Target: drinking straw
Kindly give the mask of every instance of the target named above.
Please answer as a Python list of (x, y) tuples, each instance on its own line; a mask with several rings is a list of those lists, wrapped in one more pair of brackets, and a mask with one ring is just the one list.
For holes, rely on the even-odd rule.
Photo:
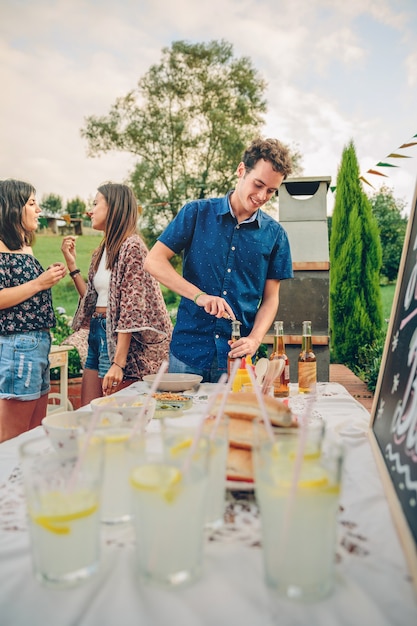
[(234, 364), (233, 365), (230, 377), (230, 386), (227, 384), (224, 387), (224, 383), (226, 382), (227, 376), (226, 374), (222, 374), (212, 395), (209, 401), (209, 405), (207, 408), (207, 415), (211, 415), (210, 414), (211, 409), (218, 397), (221, 393), (221, 387), (223, 387), (223, 396), (220, 403), (210, 435), (210, 439), (214, 439), (222, 416), (224, 411), (224, 407), (226, 403), (229, 392), (234, 378), (233, 374), (235, 375), (239, 366)]
[(291, 483), (289, 496), (285, 507), (282, 534), (280, 540), (278, 554), (282, 556), (283, 547), (287, 542), (287, 536), (290, 525), (292, 515), (298, 486), (307, 438), (308, 426), (308, 415), (316, 400), (317, 395), (315, 383), (311, 391), (308, 395), (303, 412), (301, 417), (300, 432), (294, 465), (294, 471)]
[[(223, 396), (216, 418), (215, 423), (212, 429), (211, 438), (214, 438), (226, 401), (227, 397), (240, 364), (240, 359), (236, 359), (232, 367), (228, 382), (224, 387)], [(204, 421), (204, 417), (200, 422), (192, 444), (183, 464), (182, 470), (185, 474), (189, 469), (192, 457), (196, 450), (203, 431)], [(214, 404), (216, 399), (220, 392), (222, 386), (226, 377), (226, 373), (220, 377), (220, 378), (213, 394), (210, 399), (206, 412), (207, 415)]]
[(256, 381), (255, 376), (250, 366), (247, 370), (258, 401), (268, 436), (273, 442), (274, 438), (273, 431), (269, 416), (266, 410), (265, 405), (260, 388)]
[(129, 438), (131, 438), (137, 431), (141, 425), (144, 416), (150, 401), (157, 389), (162, 377), (166, 370), (168, 366), (168, 361), (164, 360), (161, 365), (158, 371), (152, 384), (148, 394), (146, 397), (138, 416), (136, 423), (133, 427)]
[[(84, 445), (78, 457), (68, 483), (68, 488), (70, 492), (73, 489), (77, 479), (80, 470), (85, 458), (94, 430), (97, 425), (100, 412), (100, 408), (97, 406), (93, 406), (93, 416), (88, 427)], [(146, 399), (139, 414), (137, 422), (133, 428), (130, 437), (136, 432), (142, 422), (142, 419), (149, 403), (160, 382), (162, 376), (168, 367), (168, 362), (163, 360)]]
[(67, 487), (69, 492), (73, 490), (81, 468), (88, 450), (93, 433), (97, 425), (100, 413), (99, 407), (94, 405), (92, 412), (93, 414), (88, 426), (84, 442), (84, 444), (75, 464), (72, 472), (69, 479)]

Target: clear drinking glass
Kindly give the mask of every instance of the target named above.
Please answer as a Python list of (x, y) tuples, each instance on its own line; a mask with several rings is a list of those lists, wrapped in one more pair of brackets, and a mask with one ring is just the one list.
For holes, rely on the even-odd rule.
[(224, 415), (216, 426), (214, 419), (206, 419), (204, 432), (207, 435), (210, 446), (209, 459), (209, 475), (205, 522), (206, 526), (209, 530), (218, 530), (224, 523), (227, 460), (229, 445), (229, 436), (228, 431), (229, 421), (229, 417)]
[(82, 463), (79, 456), (64, 458), (55, 450), (48, 437), (39, 437), (23, 444), (20, 448), (20, 455), (28, 513), (34, 574), (39, 581), (49, 586), (58, 587), (66, 587), (76, 585), (89, 578), (98, 570), (100, 555), (99, 504), (103, 462), (103, 445), (101, 440), (95, 437), (90, 441), (88, 447), (84, 448), (85, 439), (80, 438), (79, 445)]
[[(220, 528), (224, 522), (227, 460), (229, 445), (229, 419), (228, 415), (223, 415), (219, 421), (212, 417), (203, 419), (202, 430), (204, 437), (201, 441), (202, 445), (209, 445), (208, 481), (205, 516), (205, 526), (210, 531), (214, 531)], [(188, 425), (182, 425), (178, 422), (174, 423), (172, 419), (163, 420), (163, 427), (171, 439), (175, 437), (176, 444), (173, 448), (178, 458), (184, 458), (187, 454), (197, 432), (196, 427), (192, 428)]]
[(255, 482), (256, 496), (260, 509), (264, 568), (266, 584), (283, 596), (297, 600), (317, 600), (330, 593), (333, 588), (338, 505), (342, 471), (343, 449), (340, 442), (326, 438), (323, 423), (316, 421), (311, 423), (308, 429), (274, 429), (272, 441), (263, 428), (259, 429), (254, 451)]
[[(146, 581), (170, 587), (176, 587), (190, 584), (201, 575), (203, 555), (204, 521), (208, 476), (209, 444), (206, 438), (201, 437), (195, 451), (191, 446), (189, 438), (184, 433), (180, 436), (176, 433), (172, 434), (165, 429), (161, 431), (134, 437), (127, 443), (130, 465), (130, 485), (133, 508), (133, 520), (136, 537), (138, 566), (140, 577)], [(187, 449), (188, 455), (180, 451)]]
[[(95, 400), (91, 404), (93, 410), (96, 414), (96, 421), (95, 434), (100, 435), (104, 441), (104, 465), (101, 497), (100, 518), (104, 524), (115, 524), (128, 522), (132, 516), (130, 491), (128, 482), (129, 470), (127, 459), (126, 444), (134, 429), (144, 431), (155, 411), (156, 400), (150, 397), (146, 412), (141, 419), (142, 423), (138, 424), (140, 413), (145, 399), (143, 395), (125, 395), (121, 394)], [(84, 427), (88, 426), (84, 419)], [(90, 415), (89, 421), (94, 417)]]

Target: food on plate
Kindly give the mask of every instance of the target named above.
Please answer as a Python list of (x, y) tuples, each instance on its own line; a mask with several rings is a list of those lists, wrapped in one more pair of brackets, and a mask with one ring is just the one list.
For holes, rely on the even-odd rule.
[(241, 448), (250, 450), (252, 447), (254, 439), (254, 428), (253, 421), (242, 419), (229, 419), (229, 445), (233, 447)]
[(154, 417), (158, 419), (162, 418), (166, 418), (179, 417), (183, 415), (184, 406), (179, 404), (170, 403), (164, 404), (157, 403)]
[[(259, 406), (257, 395), (253, 393), (231, 393), (227, 397), (224, 412), (229, 418), (229, 449), (227, 467), (227, 480), (234, 481), (254, 482), (252, 451), (255, 434), (255, 418), (262, 418), (262, 413)], [(270, 396), (263, 396), (264, 406), (271, 424), (273, 428), (294, 428), (298, 426), (297, 422), (288, 406), (282, 401)], [(218, 407), (221, 400), (217, 400)], [(216, 408), (215, 404), (214, 413)]]
[[(231, 392), (227, 398), (224, 411), (230, 418), (252, 420), (257, 417), (262, 415), (256, 394), (252, 392), (239, 393)], [(292, 427), (297, 425), (289, 407), (282, 401), (270, 396), (265, 395), (263, 398), (265, 409), (272, 425), (283, 427)], [(220, 398), (215, 404), (214, 412), (220, 403)]]
[(192, 406), (193, 398), (189, 396), (183, 394), (171, 392), (160, 392), (152, 394), (156, 400), (159, 406), (162, 405), (170, 405), (168, 404), (182, 405), (184, 409)]
[(226, 479), (230, 481), (253, 482), (253, 467), (252, 454), (251, 450), (247, 450), (233, 447), (229, 447), (227, 462)]
[(177, 417), (183, 414), (183, 411), (191, 407), (193, 402), (193, 398), (184, 394), (171, 392), (153, 393), (153, 397), (156, 401), (156, 409), (155, 416), (156, 418), (171, 417)]

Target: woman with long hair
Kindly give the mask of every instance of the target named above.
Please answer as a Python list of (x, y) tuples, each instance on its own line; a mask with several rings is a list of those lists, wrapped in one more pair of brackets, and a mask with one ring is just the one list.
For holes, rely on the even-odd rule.
[(50, 329), (56, 324), (52, 303), (51, 288), (67, 274), (63, 263), (54, 263), (45, 271), (33, 254), (32, 245), (41, 210), (37, 203), (34, 186), (22, 181), (9, 179), (0, 181), (0, 442), (16, 436), (39, 425), (47, 410), (48, 395), (50, 388), (49, 355), (51, 340)]
[(93, 206), (89, 212), (93, 229), (104, 232), (104, 238), (93, 254), (86, 284), (76, 264), (76, 238), (72, 236), (64, 237), (61, 248), (71, 277), (80, 296), (80, 301), (73, 322), (73, 329), (89, 328), (88, 354), (83, 373), (81, 404), (86, 405), (93, 399), (117, 391), (148, 374), (157, 372), (163, 360), (167, 359), (172, 331), (172, 325), (158, 282), (142, 269), (148, 250), (137, 230), (138, 204), (133, 192), (127, 185), (113, 183), (107, 183), (98, 187)]

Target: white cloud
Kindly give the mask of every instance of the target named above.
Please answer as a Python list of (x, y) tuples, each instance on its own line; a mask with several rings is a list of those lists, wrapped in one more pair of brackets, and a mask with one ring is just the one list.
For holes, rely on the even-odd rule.
[[(297, 145), (303, 156), (305, 175), (331, 175), (334, 183), (344, 145), (353, 138), (362, 169), (371, 167), (417, 132), (416, 116), (417, 104), (417, 46), (415, 39), (417, 8), (412, 0), (402, 2), (399, 11), (396, 0), (259, 0), (213, 0), (209, 3), (197, 3), (193, 0), (177, 0), (171, 3), (164, 0), (126, 0), (122, 2), (82, 0), (65, 1), (29, 0), (20, 2), (18, 11), (13, 0), (3, 0), (0, 9), (0, 83), (3, 87), (0, 102), (0, 177), (17, 177), (27, 179), (37, 187), (39, 194), (54, 192), (69, 200), (77, 195), (88, 198), (103, 179), (123, 180), (133, 164), (133, 157), (123, 154), (108, 154), (98, 159), (86, 158), (86, 144), (79, 134), (87, 115), (105, 115), (116, 99), (131, 90), (151, 65), (160, 61), (163, 47), (169, 47), (174, 40), (184, 39), (196, 42), (224, 39), (232, 44), (236, 56), (248, 56), (267, 82), (268, 112), (264, 134), (276, 135), (288, 143)], [(389, 178), (395, 183), (395, 193), (411, 200), (416, 172), (417, 149)], [(377, 39), (378, 28), (382, 25), (387, 29), (394, 47), (387, 50), (386, 42)], [(382, 71), (384, 80), (372, 82)]]

